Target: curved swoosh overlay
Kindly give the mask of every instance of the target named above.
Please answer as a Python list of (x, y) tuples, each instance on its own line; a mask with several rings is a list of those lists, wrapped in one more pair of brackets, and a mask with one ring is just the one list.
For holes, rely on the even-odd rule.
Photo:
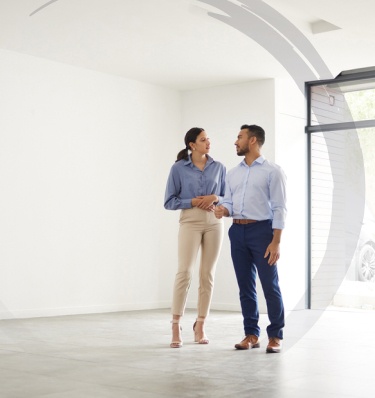
[(302, 33), (289, 21), (277, 11), (260, 0), (242, 0), (243, 6), (237, 5), (227, 0), (197, 0), (200, 2), (208, 4), (224, 12), (227, 16), (208, 12), (208, 15), (229, 25), (249, 37), (260, 45), (270, 53), (288, 72), (295, 82), (303, 94), (305, 89), (304, 85), (306, 81), (316, 80), (318, 78), (331, 79), (332, 75), (320, 56), (312, 45)]
[[(255, 41), (271, 54), (284, 67), (295, 82), (301, 92), (305, 95), (305, 82), (320, 79), (332, 79), (332, 75), (323, 60), (310, 42), (293, 24), (277, 11), (261, 0), (241, 0), (242, 5), (235, 4), (228, 0), (197, 0), (224, 12), (226, 15), (208, 12), (208, 15), (231, 26)], [(346, 187), (345, 196), (346, 202), (353, 211), (348, 211), (345, 222), (350, 227), (351, 233), (345, 238), (346, 260), (351, 259), (354, 253), (360, 232), (364, 210), (364, 200), (365, 184), (363, 180), (360, 185), (360, 192), (352, 192), (351, 187)], [(299, 322), (299, 316), (297, 311), (292, 311), (288, 316), (288, 323), (296, 328), (296, 333), (292, 333), (288, 343), (289, 349), (304, 336), (322, 315), (323, 311), (311, 311), (307, 320), (305, 318), (302, 328)], [(327, 147), (333, 179), (332, 213), (338, 204), (342, 206), (342, 194), (338, 191), (335, 171), (337, 167), (332, 161), (331, 148)], [(336, 276), (328, 298), (325, 301), (322, 307), (326, 309), (330, 304), (334, 294), (340, 286), (345, 276), (347, 268), (343, 266), (343, 271)], [(327, 271), (331, 260), (326, 253), (314, 278), (318, 278)], [(299, 308), (305, 304), (306, 291), (294, 308)], [(351, 144), (361, 152), (357, 134), (355, 139)], [(332, 231), (333, 224), (331, 223), (327, 246), (334, 238)], [(363, 157), (359, 166), (363, 170)], [(326, 133), (322, 134), (326, 138)]]
[(53, 3), (59, 1), (57, 0), (50, 0), (50, 1), (41, 6), (31, 13), (29, 16), (32, 16), (46, 7)]

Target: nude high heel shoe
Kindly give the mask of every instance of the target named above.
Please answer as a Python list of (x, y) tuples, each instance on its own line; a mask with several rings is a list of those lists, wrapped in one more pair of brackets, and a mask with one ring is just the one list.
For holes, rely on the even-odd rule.
[[(183, 344), (182, 340), (174, 341), (172, 340), (171, 344), (170, 342), (170, 347), (173, 348), (180, 348), (184, 345)], [(174, 324), (178, 324), (180, 332), (181, 330), (182, 332), (182, 327), (179, 325), (180, 321), (181, 320), (175, 319), (174, 319), (171, 321), (172, 325), (172, 330)]]
[(201, 322), (204, 323), (205, 319), (206, 318), (202, 318), (198, 317), (196, 320), (196, 321), (193, 326), (194, 336), (194, 341), (199, 344), (209, 344), (209, 340), (204, 331), (203, 330), (203, 335), (199, 340), (199, 332), (198, 332), (195, 330), (197, 322)]

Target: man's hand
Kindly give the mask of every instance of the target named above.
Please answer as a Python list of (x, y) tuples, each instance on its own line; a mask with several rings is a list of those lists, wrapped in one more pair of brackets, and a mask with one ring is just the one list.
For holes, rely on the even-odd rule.
[(267, 258), (269, 255), (268, 264), (271, 265), (275, 265), (278, 260), (280, 256), (280, 245), (277, 243), (271, 242), (268, 246), (265, 253), (264, 258)]
[(215, 217), (218, 219), (220, 219), (225, 216), (226, 217), (230, 216), (229, 215), (228, 209), (221, 205), (220, 206), (216, 206), (215, 211), (214, 209)]
[(268, 264), (271, 265), (276, 265), (277, 262), (280, 257), (280, 246), (281, 234), (282, 230), (276, 229), (274, 229), (274, 236), (272, 241), (268, 246), (265, 253), (264, 258), (267, 258), (269, 255)]

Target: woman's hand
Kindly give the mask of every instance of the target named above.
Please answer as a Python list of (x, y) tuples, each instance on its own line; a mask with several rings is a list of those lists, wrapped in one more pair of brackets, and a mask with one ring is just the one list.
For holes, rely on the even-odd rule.
[(212, 211), (214, 211), (215, 205), (213, 204), (219, 200), (217, 196), (215, 195), (207, 195), (205, 196), (199, 196), (195, 198), (192, 199), (192, 205), (193, 207), (197, 207), (203, 210)]

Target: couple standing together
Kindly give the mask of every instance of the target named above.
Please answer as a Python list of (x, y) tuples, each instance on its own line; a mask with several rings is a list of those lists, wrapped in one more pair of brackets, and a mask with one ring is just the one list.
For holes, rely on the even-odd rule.
[(256, 274), (258, 273), (266, 301), (270, 325), (266, 328), (269, 340), (266, 351), (271, 353), (280, 352), (283, 337), (284, 317), (284, 307), (279, 285), (277, 264), (280, 254), (280, 240), (285, 221), (286, 209), (285, 174), (279, 166), (266, 160), (260, 152), (265, 141), (265, 132), (259, 125), (242, 125), (235, 144), (237, 156), (244, 156), (243, 161), (227, 173), (224, 166), (209, 156), (210, 141), (203, 128), (192, 128), (185, 135), (185, 149), (179, 152), (176, 162), (171, 169), (166, 188), (164, 207), (171, 210), (181, 210), (178, 240), (178, 270), (175, 278), (172, 308), (172, 348), (182, 348), (182, 341), (180, 321), (183, 316), (197, 253), (201, 248), (201, 260), (199, 272), (198, 307), (198, 316), (193, 326), (195, 342), (208, 345), (209, 341), (204, 330), (204, 323), (209, 311), (213, 289), (215, 270), (223, 238), (223, 217), (232, 217), (233, 223), (229, 230), (232, 259), (237, 280), (242, 311), (245, 337), (235, 348), (241, 350), (259, 347), (260, 329), (258, 325), (259, 317), (256, 288)]

